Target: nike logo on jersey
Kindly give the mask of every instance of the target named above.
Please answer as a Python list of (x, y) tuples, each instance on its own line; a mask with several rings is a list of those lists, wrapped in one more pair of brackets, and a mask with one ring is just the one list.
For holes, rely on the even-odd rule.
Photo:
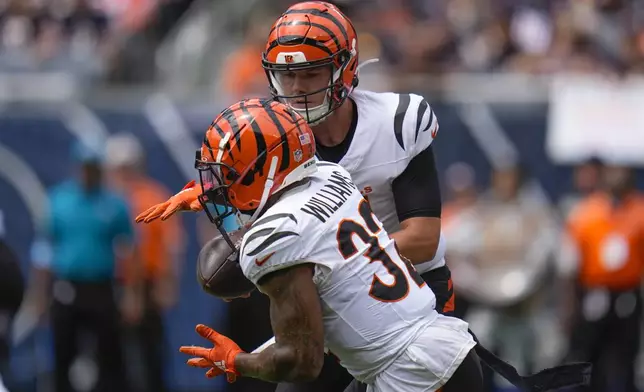
[(261, 266), (273, 256), (274, 252), (266, 256), (265, 257), (256, 259), (255, 263), (256, 263), (257, 266)]

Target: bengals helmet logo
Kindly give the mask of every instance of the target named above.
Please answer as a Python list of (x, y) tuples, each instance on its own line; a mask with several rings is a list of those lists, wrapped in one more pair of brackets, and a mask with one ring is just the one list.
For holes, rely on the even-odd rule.
[(294, 62), (294, 58), (293, 55), (285, 55), (285, 62), (288, 63), (292, 63)]

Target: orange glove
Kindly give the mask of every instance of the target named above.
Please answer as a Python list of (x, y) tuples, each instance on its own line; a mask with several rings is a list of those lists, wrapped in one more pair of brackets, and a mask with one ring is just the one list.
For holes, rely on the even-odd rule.
[(209, 368), (205, 375), (209, 378), (213, 378), (225, 374), (229, 383), (233, 383), (240, 374), (234, 368), (235, 358), (238, 354), (243, 352), (235, 342), (205, 325), (201, 324), (196, 326), (196, 332), (203, 337), (213, 343), (214, 347), (209, 349), (208, 348), (193, 346), (184, 346), (180, 347), (180, 352), (197, 357), (187, 360), (189, 366), (201, 368)]
[(192, 180), (178, 193), (171, 197), (165, 202), (152, 206), (137, 216), (135, 220), (138, 223), (143, 222), (148, 223), (160, 217), (162, 221), (166, 220), (172, 216), (176, 211), (201, 211), (202, 207), (198, 200), (198, 196), (201, 195), (201, 187), (196, 185), (195, 181)]

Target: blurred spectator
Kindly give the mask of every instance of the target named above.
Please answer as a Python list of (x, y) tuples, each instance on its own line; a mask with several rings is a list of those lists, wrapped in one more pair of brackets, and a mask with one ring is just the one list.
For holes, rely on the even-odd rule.
[[(441, 216), (441, 222), (444, 232), (450, 232), (455, 229), (451, 227), (454, 223), (458, 224), (460, 214), (469, 210), (477, 202), (478, 194), (475, 184), (475, 172), (471, 166), (463, 162), (458, 162), (449, 166), (445, 172), (445, 179), (447, 196), (446, 200), (443, 204)], [(459, 294), (457, 289), (455, 289), (455, 316), (462, 319), (464, 318), (470, 306), (470, 302), (467, 297)], [(449, 267), (452, 268), (451, 258), (446, 258)]]
[(634, 384), (635, 360), (639, 349), (642, 308), (641, 288), (644, 257), (644, 196), (634, 188), (634, 172), (628, 167), (607, 166), (602, 173), (603, 189), (587, 197), (573, 210), (568, 221), (568, 240), (565, 244), (561, 262), (561, 272), (565, 279), (562, 305), (570, 343), (569, 360), (593, 361), (594, 365), (591, 391), (607, 391), (614, 387), (622, 391), (632, 392), (637, 390)]
[(150, 22), (154, 15), (155, 11), (158, 6), (159, 0), (110, 0), (101, 2), (104, 10), (112, 22), (116, 30), (126, 34), (131, 34), (140, 31)]
[(107, 66), (106, 62), (111, 38), (110, 34), (111, 30), (109, 21), (106, 14), (95, 7), (90, 6), (90, 0), (72, 0), (69, 12), (61, 15), (61, 21), (66, 47), (63, 53), (67, 54), (74, 65), (70, 65), (75, 72), (84, 72), (91, 76), (104, 74)]
[(22, 0), (9, 0), (0, 3), (0, 37), (1, 41), (0, 50), (0, 67), (4, 70), (12, 71), (21, 70), (34, 70), (37, 66), (37, 60), (35, 54), (32, 49), (34, 43), (38, 37), (42, 36), (44, 28), (49, 21), (45, 14), (31, 4), (30, 2)]
[(0, 50), (0, 67), (7, 71), (46, 71), (69, 72), (84, 80), (94, 80), (101, 77), (105, 70), (106, 50), (109, 39), (109, 26), (107, 18), (102, 12), (90, 6), (88, 0), (77, 0), (62, 2), (51, 2), (19, 1), (11, 0), (4, 10), (0, 8), (0, 31), (2, 39)]
[(16, 255), (3, 238), (2, 232), (0, 234), (0, 392), (6, 391), (5, 386), (5, 382), (10, 383), (10, 354), (11, 340), (10, 327), (17, 312), (21, 305), (25, 289), (23, 276), (19, 265), (19, 261)]
[(103, 8), (110, 17), (112, 24), (112, 32), (116, 40), (113, 56), (108, 80), (113, 83), (126, 84), (134, 84), (151, 83), (156, 80), (157, 60), (157, 50), (169, 33), (189, 9), (194, 0), (103, 0)]
[(232, 100), (236, 100), (254, 95), (268, 95), (268, 81), (261, 63), (261, 55), (265, 48), (273, 19), (264, 12), (255, 11), (245, 22), (243, 34), (243, 43), (226, 58), (220, 73), (220, 82), (224, 92)]
[(475, 187), (474, 169), (469, 165), (462, 162), (458, 162), (448, 167), (445, 173), (448, 197), (447, 198), (448, 202), (444, 203), (441, 217), (441, 221), (444, 226), (449, 226), (452, 219), (457, 216), (463, 211), (465, 211), (475, 203), (477, 199), (477, 191)]
[[(382, 64), (392, 78), (402, 78), (414, 73), (483, 72), (503, 71), (540, 74), (572, 71), (602, 73), (640, 72), (644, 69), (642, 7), (633, 1), (579, 1), (565, 0), (541, 2), (529, 1), (475, 1), (471, 0), (431, 1), (406, 0), (368, 1), (337, 1), (354, 21), (366, 46), (377, 47)], [(9, 70), (67, 71), (86, 80), (99, 81), (107, 77), (110, 81), (130, 83), (153, 82), (156, 74), (155, 51), (195, 0), (0, 0), (0, 69)], [(246, 19), (237, 23), (238, 28), (219, 40), (234, 42), (238, 33), (244, 37), (239, 47), (218, 45), (227, 58), (216, 71), (224, 91), (234, 97), (265, 93), (264, 73), (258, 62), (273, 16), (293, 1), (275, 1), (254, 6)]]
[[(137, 235), (136, 254), (143, 266), (143, 281), (144, 289), (142, 318), (135, 325), (129, 325), (128, 335), (133, 338), (134, 345), (140, 346), (143, 359), (145, 391), (166, 392), (163, 367), (165, 355), (166, 341), (163, 319), (164, 312), (177, 302), (179, 268), (183, 258), (184, 239), (180, 219), (172, 219), (165, 222), (158, 221), (147, 225), (136, 225)], [(140, 212), (155, 204), (163, 202), (170, 197), (169, 191), (162, 185), (146, 175), (145, 155), (142, 147), (133, 135), (124, 133), (110, 137), (107, 143), (106, 161), (112, 185), (127, 198), (132, 214), (131, 220)], [(125, 281), (131, 280), (133, 276), (124, 276)], [(132, 362), (128, 368), (135, 368), (137, 364)]]
[[(43, 239), (35, 245), (33, 274), (31, 278), (29, 298), (42, 312), (53, 295), (50, 312), (50, 318), (53, 335), (55, 367), (55, 391), (60, 392), (74, 391), (69, 379), (70, 367), (79, 350), (77, 340), (86, 329), (96, 338), (99, 373), (98, 390), (107, 392), (128, 390), (126, 383), (121, 342), (120, 324), (121, 320), (114, 293), (115, 273), (118, 263), (124, 263), (128, 269), (138, 270), (131, 253), (133, 236), (129, 213), (125, 201), (104, 187), (101, 168), (102, 146), (78, 143), (73, 147), (73, 158), (77, 164), (77, 176), (56, 187), (49, 195), (49, 216), (42, 229)], [(128, 323), (136, 322), (140, 316), (140, 297), (137, 278), (125, 286), (123, 315)]]
[(484, 346), (499, 352), (500, 356), (516, 366), (520, 373), (524, 374), (533, 372), (535, 351), (539, 350), (538, 335), (534, 328), (543, 296), (546, 290), (545, 279), (555, 242), (556, 228), (549, 207), (533, 197), (527, 189), (525, 174), (520, 167), (508, 167), (494, 171), (491, 190), (480, 197), (475, 204), (452, 219), (446, 230), (446, 236), (449, 240), (448, 258), (453, 273), (455, 290), (472, 304), (465, 318)]
[(599, 158), (592, 158), (575, 167), (573, 173), (573, 190), (560, 198), (559, 206), (562, 216), (567, 217), (578, 203), (592, 193), (598, 190), (601, 184), (601, 175), (603, 164)]

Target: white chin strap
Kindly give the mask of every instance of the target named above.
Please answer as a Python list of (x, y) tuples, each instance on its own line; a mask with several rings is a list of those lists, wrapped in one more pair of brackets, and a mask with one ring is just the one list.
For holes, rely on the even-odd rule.
[(357, 66), (356, 70), (356, 74), (358, 74), (360, 70), (360, 69), (369, 64), (379, 62), (379, 60), (378, 58), (374, 58), (372, 59), (366, 60)]

